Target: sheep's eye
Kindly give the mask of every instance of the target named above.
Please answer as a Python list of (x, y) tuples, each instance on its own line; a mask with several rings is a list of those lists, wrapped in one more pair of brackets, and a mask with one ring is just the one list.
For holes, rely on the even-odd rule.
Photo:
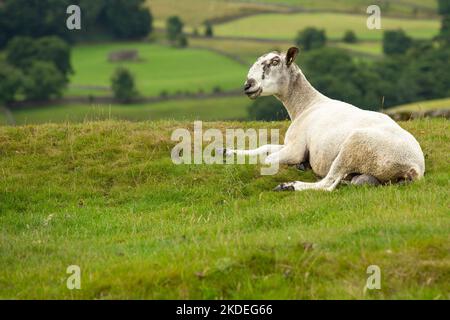
[(273, 60), (272, 63), (273, 66), (277, 66), (279, 64), (279, 60)]

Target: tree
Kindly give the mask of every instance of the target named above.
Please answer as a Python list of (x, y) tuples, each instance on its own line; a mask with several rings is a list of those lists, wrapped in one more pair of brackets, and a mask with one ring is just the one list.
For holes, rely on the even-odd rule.
[(450, 82), (450, 66), (448, 62), (450, 59), (450, 49), (446, 48), (445, 49), (438, 48), (425, 51), (420, 55), (414, 57), (414, 60), (408, 57), (407, 60), (411, 60), (397, 80), (398, 84), (397, 88), (399, 96), (403, 103), (415, 101), (436, 99), (446, 97), (450, 95), (450, 88), (448, 85)]
[(445, 46), (450, 46), (450, 15), (446, 16), (445, 15), (442, 19), (442, 22), (440, 32), (438, 36), (438, 40)]
[(409, 48), (411, 47), (412, 43), (412, 39), (408, 36), (407, 36), (403, 30), (399, 29), (400, 30), (388, 30), (384, 32), (383, 37), (383, 50), (385, 54), (389, 55), (398, 54), (402, 54), (406, 53)]
[(73, 71), (71, 64), (71, 53), (70, 46), (66, 42), (59, 38), (55, 36), (50, 36), (48, 37), (44, 37), (36, 40), (37, 53), (33, 60), (47, 61), (55, 64), (55, 65), (68, 82), (69, 76)]
[(36, 38), (51, 35), (56, 35), (69, 41), (72, 35), (65, 26), (67, 17), (66, 12), (67, 5), (71, 4), (69, 0), (3, 0), (0, 6), (0, 35), (0, 48), (4, 46), (13, 36), (26, 36)]
[(357, 41), (357, 39), (356, 35), (353, 30), (350, 30), (346, 31), (343, 37), (343, 42), (350, 43), (356, 43)]
[(113, 34), (120, 39), (128, 39), (141, 38), (145, 37), (151, 33), (152, 29), (153, 18), (148, 8), (144, 8), (144, 0), (110, 0), (105, 4), (103, 16), (103, 25), (111, 28)]
[[(145, 37), (151, 32), (153, 19), (150, 11), (145, 5), (145, 0), (25, 0), (0, 0), (0, 49), (15, 36), (25, 36), (36, 38), (47, 36), (57, 36), (70, 43), (77, 39), (110, 36), (121, 39), (132, 39)], [(72, 32), (65, 27), (67, 18), (66, 9), (70, 4), (79, 5), (82, 9), (82, 29), (77, 32)]]
[(189, 43), (188, 44), (188, 40), (186, 36), (187, 35), (182, 34), (180, 35), (179, 35), (176, 41), (176, 46), (179, 48), (183, 48), (187, 47)]
[(438, 13), (443, 16), (450, 15), (450, 1), (446, 0), (438, 0)]
[(205, 37), (209, 37), (209, 38), (213, 37), (214, 34), (212, 24), (208, 22), (206, 23), (205, 24)]
[(27, 100), (40, 101), (44, 101), (52, 98), (61, 96), (62, 90), (66, 83), (64, 77), (53, 63), (44, 61), (33, 61), (25, 74), (23, 85), (24, 94)]
[(299, 32), (299, 33), (295, 41), (297, 45), (306, 51), (319, 48), (324, 47), (326, 43), (326, 35), (324, 30), (320, 30), (312, 27), (309, 27)]
[(280, 101), (273, 97), (264, 97), (256, 100), (249, 106), (248, 111), (249, 116), (250, 120), (267, 121), (276, 121), (289, 119), (289, 116), (286, 110)]
[(38, 50), (35, 40), (30, 37), (23, 37), (19, 36), (12, 39), (8, 44), (6, 50), (6, 56), (7, 62), (16, 67), (24, 70), (30, 67), (33, 61), (37, 54)]
[(309, 52), (304, 55), (302, 64), (303, 70), (314, 87), (324, 94), (333, 98), (351, 103), (366, 109), (377, 109), (380, 105), (380, 101), (382, 96), (379, 85), (381, 80), (378, 75), (371, 69), (370, 65), (362, 64), (353, 60), (346, 51), (334, 48), (324, 48), (322, 49)]
[(135, 85), (134, 76), (130, 72), (130, 71), (124, 68), (117, 68), (111, 80), (112, 82), (112, 89), (114, 93), (115, 98), (119, 101), (124, 103), (128, 103), (133, 100), (133, 97), (137, 95), (137, 90), (136, 92)]
[(6, 50), (6, 57), (8, 62), (12, 65), (26, 72), (33, 62), (38, 61), (52, 62), (64, 77), (64, 82), (67, 82), (69, 75), (72, 71), (70, 55), (70, 48), (68, 44), (61, 39), (55, 36), (51, 36), (49, 37), (43, 37), (36, 40), (29, 37), (14, 37), (8, 44)]
[(23, 75), (20, 70), (17, 69), (3, 61), (0, 61), (0, 105), (7, 104), (15, 101), (16, 95), (21, 87), (23, 79)]
[(184, 24), (178, 16), (171, 16), (173, 17), (169, 17), (166, 23), (167, 35), (169, 41), (174, 42), (180, 37), (183, 33)]
[(390, 56), (375, 62), (371, 69), (373, 73), (378, 75), (379, 81), (379, 85), (380, 97), (384, 97), (384, 106), (387, 107), (398, 105), (404, 103), (404, 98), (400, 97), (399, 92), (399, 79), (403, 73), (406, 66), (404, 62), (404, 56)]

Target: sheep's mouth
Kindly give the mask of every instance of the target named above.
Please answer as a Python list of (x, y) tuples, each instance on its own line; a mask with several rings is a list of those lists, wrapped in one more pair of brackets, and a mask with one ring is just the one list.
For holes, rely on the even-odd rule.
[(250, 99), (254, 99), (258, 98), (261, 94), (262, 92), (262, 88), (260, 88), (256, 90), (251, 92), (246, 92), (246, 94)]

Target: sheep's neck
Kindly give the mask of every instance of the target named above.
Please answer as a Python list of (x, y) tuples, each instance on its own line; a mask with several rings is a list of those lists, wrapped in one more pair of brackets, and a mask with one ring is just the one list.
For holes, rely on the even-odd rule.
[(312, 86), (303, 74), (298, 68), (291, 76), (290, 79), (289, 85), (284, 92), (276, 96), (284, 105), (292, 121), (299, 116), (307, 109), (312, 106), (317, 102), (322, 99), (326, 98)]

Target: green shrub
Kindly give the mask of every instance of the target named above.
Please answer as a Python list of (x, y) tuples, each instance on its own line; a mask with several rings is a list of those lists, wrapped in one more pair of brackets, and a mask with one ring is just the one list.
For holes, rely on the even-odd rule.
[(213, 28), (211, 23), (207, 22), (206, 24), (205, 22), (205, 37), (209, 37), (209, 38), (214, 36)]
[(299, 32), (295, 42), (300, 48), (306, 51), (323, 47), (325, 46), (327, 40), (325, 30), (321, 30), (311, 27)]
[(412, 39), (408, 36), (406, 34), (403, 30), (399, 29), (400, 30), (388, 30), (384, 32), (383, 37), (383, 52), (388, 55), (399, 54), (405, 54), (412, 44)]
[(18, 69), (10, 65), (3, 61), (0, 61), (0, 105), (9, 103), (14, 101), (17, 93), (21, 87), (23, 80), (23, 76), (22, 72)]
[(111, 80), (112, 84), (112, 89), (114, 93), (115, 98), (119, 101), (123, 103), (128, 103), (132, 101), (134, 96), (138, 95), (137, 94), (134, 77), (129, 70), (119, 67), (115, 72)]
[(167, 36), (169, 41), (174, 42), (178, 40), (179, 38), (183, 33), (184, 24), (178, 16), (172, 16), (167, 19), (166, 26)]
[(27, 100), (42, 101), (61, 96), (62, 91), (66, 84), (65, 78), (52, 62), (40, 61), (33, 61), (25, 74), (23, 85), (24, 94)]
[(343, 42), (348, 43), (355, 43), (357, 42), (357, 38), (355, 32), (351, 30), (347, 30), (349, 31), (346, 31), (343, 37)]
[(248, 110), (249, 118), (250, 120), (271, 121), (284, 120), (290, 118), (286, 110), (280, 101), (273, 97), (263, 97), (256, 100), (249, 106)]

